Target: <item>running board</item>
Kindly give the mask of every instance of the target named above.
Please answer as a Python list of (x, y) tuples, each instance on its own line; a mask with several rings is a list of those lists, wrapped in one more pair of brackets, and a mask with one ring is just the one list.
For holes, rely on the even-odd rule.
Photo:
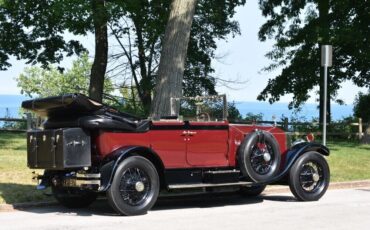
[(252, 182), (238, 181), (240, 182), (224, 183), (204, 183), (186, 184), (172, 184), (168, 185), (168, 188), (171, 189), (182, 189), (199, 188), (214, 187), (233, 186), (252, 185), (256, 183)]

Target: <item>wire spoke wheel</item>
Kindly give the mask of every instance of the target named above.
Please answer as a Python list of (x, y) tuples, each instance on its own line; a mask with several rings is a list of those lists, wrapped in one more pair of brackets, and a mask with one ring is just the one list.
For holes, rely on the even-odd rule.
[(290, 170), (289, 183), (290, 189), (294, 195), (298, 200), (305, 201), (315, 201), (320, 199), (325, 193), (329, 185), (330, 177), (330, 172), (329, 167), (324, 157), (319, 153), (313, 151), (305, 153), (297, 159)]
[(145, 158), (140, 156), (131, 156), (121, 162), (116, 170), (111, 187), (108, 189), (107, 194), (108, 200), (111, 206), (119, 213), (123, 215), (139, 215), (144, 214), (153, 206), (157, 199), (159, 193), (160, 185), (159, 177), (156, 169), (152, 162)]
[(315, 190), (316, 189), (320, 187), (323, 181), (323, 170), (321, 166), (315, 162), (311, 161), (303, 165), (302, 170), (299, 177), (301, 185), (304, 190), (308, 192), (314, 192)]
[(257, 143), (252, 149), (252, 154), (251, 152), (250, 159), (251, 165), (254, 171), (260, 175), (264, 175), (270, 172), (272, 165), (274, 161), (271, 146), (264, 143)]
[(280, 168), (281, 156), (280, 149), (278, 144), (275, 138), (271, 133), (264, 131), (255, 131), (246, 136), (238, 150), (238, 163), (242, 172), (245, 177), (250, 179), (256, 182), (263, 182), (267, 181), (271, 179), (278, 174)]
[(149, 194), (151, 187), (150, 183), (150, 179), (146, 172), (138, 168), (128, 168), (123, 174), (120, 183), (120, 193), (125, 203), (132, 206), (136, 206), (141, 204), (145, 201)]

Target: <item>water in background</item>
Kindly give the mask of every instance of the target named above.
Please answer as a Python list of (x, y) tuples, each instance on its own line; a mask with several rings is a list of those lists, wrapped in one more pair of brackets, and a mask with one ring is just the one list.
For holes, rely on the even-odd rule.
[[(267, 102), (235, 102), (236, 106), (243, 117), (248, 113), (258, 114), (261, 113), (263, 114), (263, 120), (268, 120), (266, 121), (272, 120), (272, 116), (275, 116), (278, 121), (283, 117), (291, 118), (292, 116), (298, 118), (301, 122), (305, 119), (309, 121), (313, 118), (318, 118), (319, 114), (318, 105), (316, 104), (306, 104), (302, 107), (301, 111), (294, 115), (294, 111), (288, 109), (288, 103), (275, 103), (271, 105)], [(332, 120), (339, 120), (345, 117), (353, 115), (353, 105), (344, 105), (332, 104)]]
[[(264, 120), (272, 120), (272, 116), (274, 115), (278, 121), (282, 116), (290, 118), (294, 112), (288, 109), (288, 103), (276, 103), (271, 105), (266, 102), (235, 102), (236, 106), (244, 118), (247, 113), (251, 113), (255, 114), (262, 113)], [(6, 108), (8, 108), (10, 117), (16, 118), (20, 117), (19, 110), (22, 101), (28, 99), (27, 97), (20, 95), (0, 95), (0, 117), (6, 117)], [(353, 114), (353, 105), (349, 105), (341, 106), (333, 103), (332, 108), (332, 117), (335, 121)], [(308, 120), (319, 117), (319, 112), (316, 104), (306, 104), (298, 114), (293, 116), (300, 118), (301, 121), (303, 117)]]
[(28, 99), (27, 97), (20, 95), (0, 95), (0, 117), (3, 118), (7, 115), (6, 113), (6, 109), (8, 109), (10, 117), (14, 118), (18, 118), (21, 117), (21, 114), (19, 114), (19, 110), (21, 106), (22, 101)]

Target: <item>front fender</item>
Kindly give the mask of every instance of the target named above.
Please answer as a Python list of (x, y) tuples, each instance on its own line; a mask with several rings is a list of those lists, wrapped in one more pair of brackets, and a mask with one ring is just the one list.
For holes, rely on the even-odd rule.
[(290, 150), (288, 150), (286, 157), (286, 164), (284, 165), (289, 165), (293, 160), (293, 164), (297, 158), (306, 152), (311, 151), (315, 151), (323, 155), (328, 156), (329, 156), (330, 152), (330, 150), (325, 146), (319, 143), (311, 142), (303, 142), (292, 146)]
[(151, 149), (146, 147), (140, 146), (126, 146), (116, 150), (111, 153), (104, 159), (104, 163), (100, 169), (101, 177), (101, 185), (99, 189), (99, 191), (104, 191), (108, 190), (112, 182), (113, 178), (114, 175), (120, 163), (129, 156), (133, 154), (137, 154), (142, 155), (142, 153), (146, 153), (148, 154), (147, 158), (154, 159), (158, 166), (163, 168), (164, 167), (162, 162), (156, 153)]
[(330, 152), (328, 148), (325, 146), (321, 144), (313, 142), (303, 142), (293, 146), (287, 151), (286, 156), (286, 160), (284, 169), (275, 177), (269, 180), (262, 183), (260, 184), (267, 184), (274, 183), (281, 180), (282, 179), (286, 176), (293, 165), (299, 157), (306, 153), (310, 151), (315, 151), (323, 155), (328, 156), (329, 156)]

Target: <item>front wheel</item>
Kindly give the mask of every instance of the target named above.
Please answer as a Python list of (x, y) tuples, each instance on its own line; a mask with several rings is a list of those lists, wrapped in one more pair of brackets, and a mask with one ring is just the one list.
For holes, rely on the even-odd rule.
[(139, 215), (144, 214), (153, 206), (157, 199), (160, 186), (158, 173), (155, 167), (148, 159), (138, 156), (133, 156), (124, 160), (118, 167), (114, 175), (113, 181), (110, 188), (108, 189), (107, 194), (108, 200), (111, 206), (119, 213), (123, 215)]
[(289, 185), (291, 191), (298, 200), (303, 201), (316, 201), (320, 199), (325, 193), (329, 185), (330, 177), (330, 172), (328, 164), (324, 157), (320, 154), (316, 152), (311, 151), (306, 153), (299, 157), (290, 170), (290, 180)]

